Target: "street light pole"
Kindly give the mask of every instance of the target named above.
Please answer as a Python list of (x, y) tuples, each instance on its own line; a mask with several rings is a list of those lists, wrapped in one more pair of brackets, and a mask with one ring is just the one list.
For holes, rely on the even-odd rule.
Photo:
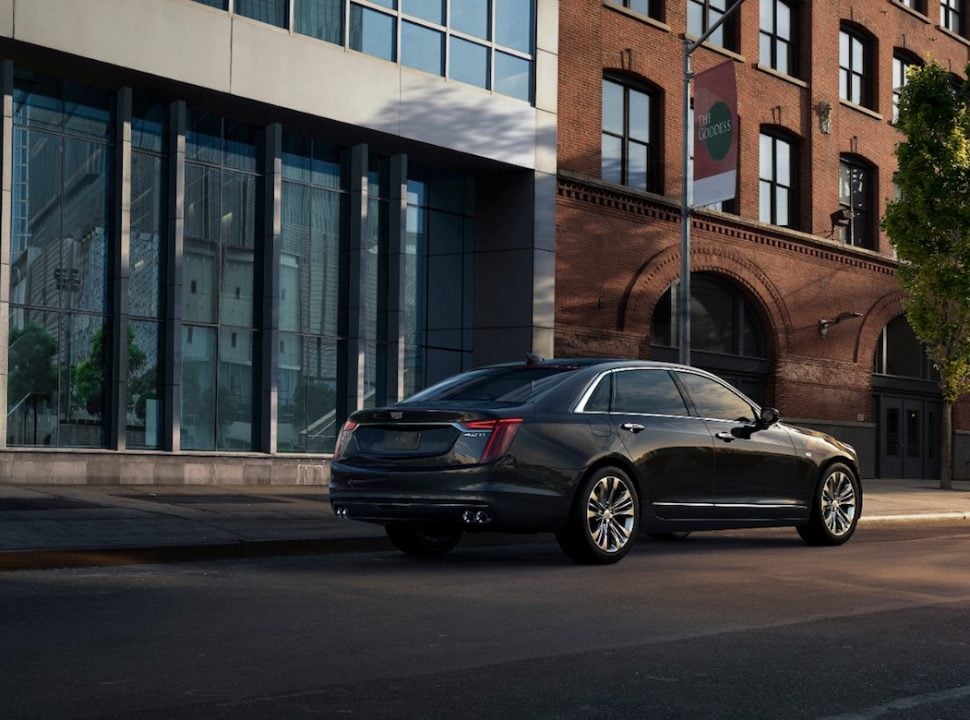
[(691, 241), (690, 232), (693, 197), (693, 186), (691, 174), (690, 156), (692, 127), (688, 121), (690, 116), (690, 83), (693, 76), (691, 68), (691, 54), (700, 46), (737, 11), (744, 0), (737, 0), (699, 39), (692, 41), (685, 33), (683, 48), (683, 166), (683, 175), (681, 209), (681, 267), (678, 303), (679, 362), (684, 365), (691, 365), (691, 354), (690, 341), (691, 337), (690, 318), (691, 274), (690, 265)]

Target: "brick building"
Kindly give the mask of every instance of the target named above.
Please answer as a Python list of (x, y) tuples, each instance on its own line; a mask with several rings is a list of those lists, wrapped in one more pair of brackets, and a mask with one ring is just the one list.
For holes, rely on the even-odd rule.
[[(878, 222), (893, 194), (894, 145), (901, 137), (893, 125), (895, 96), (909, 66), (932, 58), (961, 79), (969, 56), (965, 3), (933, 0), (745, 0), (738, 14), (692, 55), (695, 73), (728, 60), (736, 69), (740, 134), (736, 200), (696, 211), (692, 227), (692, 355), (694, 363), (723, 374), (758, 400), (778, 406), (783, 417), (837, 434), (860, 449), (865, 475), (931, 477), (939, 473), (939, 394), (932, 369), (905, 320), (893, 251)], [(670, 290), (679, 277), (680, 204), (682, 176), (682, 58), (684, 33), (696, 38), (732, 3), (721, 0), (568, 0), (560, 5), (557, 245), (556, 268), (556, 355), (595, 354), (676, 360), (676, 322)], [(955, 477), (967, 477), (970, 458), (970, 410), (964, 402), (955, 409)]]

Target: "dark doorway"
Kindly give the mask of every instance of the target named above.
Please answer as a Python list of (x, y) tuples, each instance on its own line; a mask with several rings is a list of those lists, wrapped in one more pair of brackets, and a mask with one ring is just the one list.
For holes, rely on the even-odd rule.
[(939, 476), (939, 431), (940, 401), (933, 399), (884, 394), (877, 394), (879, 464), (878, 473), (881, 478), (934, 478)]

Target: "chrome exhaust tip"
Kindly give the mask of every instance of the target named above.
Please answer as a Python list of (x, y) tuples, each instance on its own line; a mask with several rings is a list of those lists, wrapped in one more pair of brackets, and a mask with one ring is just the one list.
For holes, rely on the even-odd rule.
[(334, 509), (335, 515), (339, 518), (344, 519), (348, 518), (347, 508), (344, 506), (336, 506)]
[(492, 518), (488, 512), (484, 510), (465, 510), (462, 514), (462, 521), (467, 525), (483, 526), (491, 522)]

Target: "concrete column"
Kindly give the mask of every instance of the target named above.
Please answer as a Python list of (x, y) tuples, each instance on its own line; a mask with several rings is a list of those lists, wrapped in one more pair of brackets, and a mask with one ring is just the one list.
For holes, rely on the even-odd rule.
[(405, 287), (407, 211), (407, 155), (395, 155), (390, 160), (390, 201), (388, 225), (387, 293), (386, 332), (386, 399), (389, 404), (403, 399), (404, 383), (406, 331), (405, 318)]
[(9, 338), (10, 290), (11, 286), (10, 273), (12, 231), (11, 224), (12, 203), (13, 131), (13, 85), (14, 69), (12, 61), (4, 60), (0, 65), (0, 85), (2, 85), (2, 117), (0, 117), (0, 408), (0, 449), (7, 446), (8, 379), (9, 367), (8, 358)]
[(264, 191), (261, 198), (262, 206), (262, 245), (256, 272), (257, 287), (261, 288), (262, 296), (258, 322), (261, 338), (258, 357), (260, 398), (258, 418), (259, 426), (258, 449), (274, 455), (277, 450), (277, 440), (279, 341), (280, 269), (282, 173), (282, 127), (278, 122), (266, 128), (265, 134), (264, 175)]
[(167, 196), (168, 212), (166, 261), (165, 296), (166, 317), (164, 345), (164, 406), (165, 416), (163, 432), (166, 436), (163, 448), (175, 452), (180, 452), (181, 416), (181, 391), (182, 281), (182, 264), (184, 237), (185, 154), (186, 106), (184, 100), (171, 103), (169, 110), (168, 165), (168, 192)]
[(351, 148), (351, 179), (349, 205), (349, 232), (346, 262), (347, 269), (346, 322), (346, 349), (343, 357), (345, 389), (339, 414), (345, 415), (363, 407), (365, 387), (366, 326), (366, 293), (368, 214), (368, 145), (362, 144)]
[(107, 424), (107, 446), (112, 449), (123, 451), (126, 447), (128, 351), (128, 298), (131, 204), (131, 192), (132, 134), (131, 130), (132, 88), (124, 87), (117, 92), (115, 125), (116, 143), (114, 158), (115, 189), (112, 212), (113, 230), (109, 242), (111, 277), (110, 300), (110, 346), (108, 400), (104, 414)]

